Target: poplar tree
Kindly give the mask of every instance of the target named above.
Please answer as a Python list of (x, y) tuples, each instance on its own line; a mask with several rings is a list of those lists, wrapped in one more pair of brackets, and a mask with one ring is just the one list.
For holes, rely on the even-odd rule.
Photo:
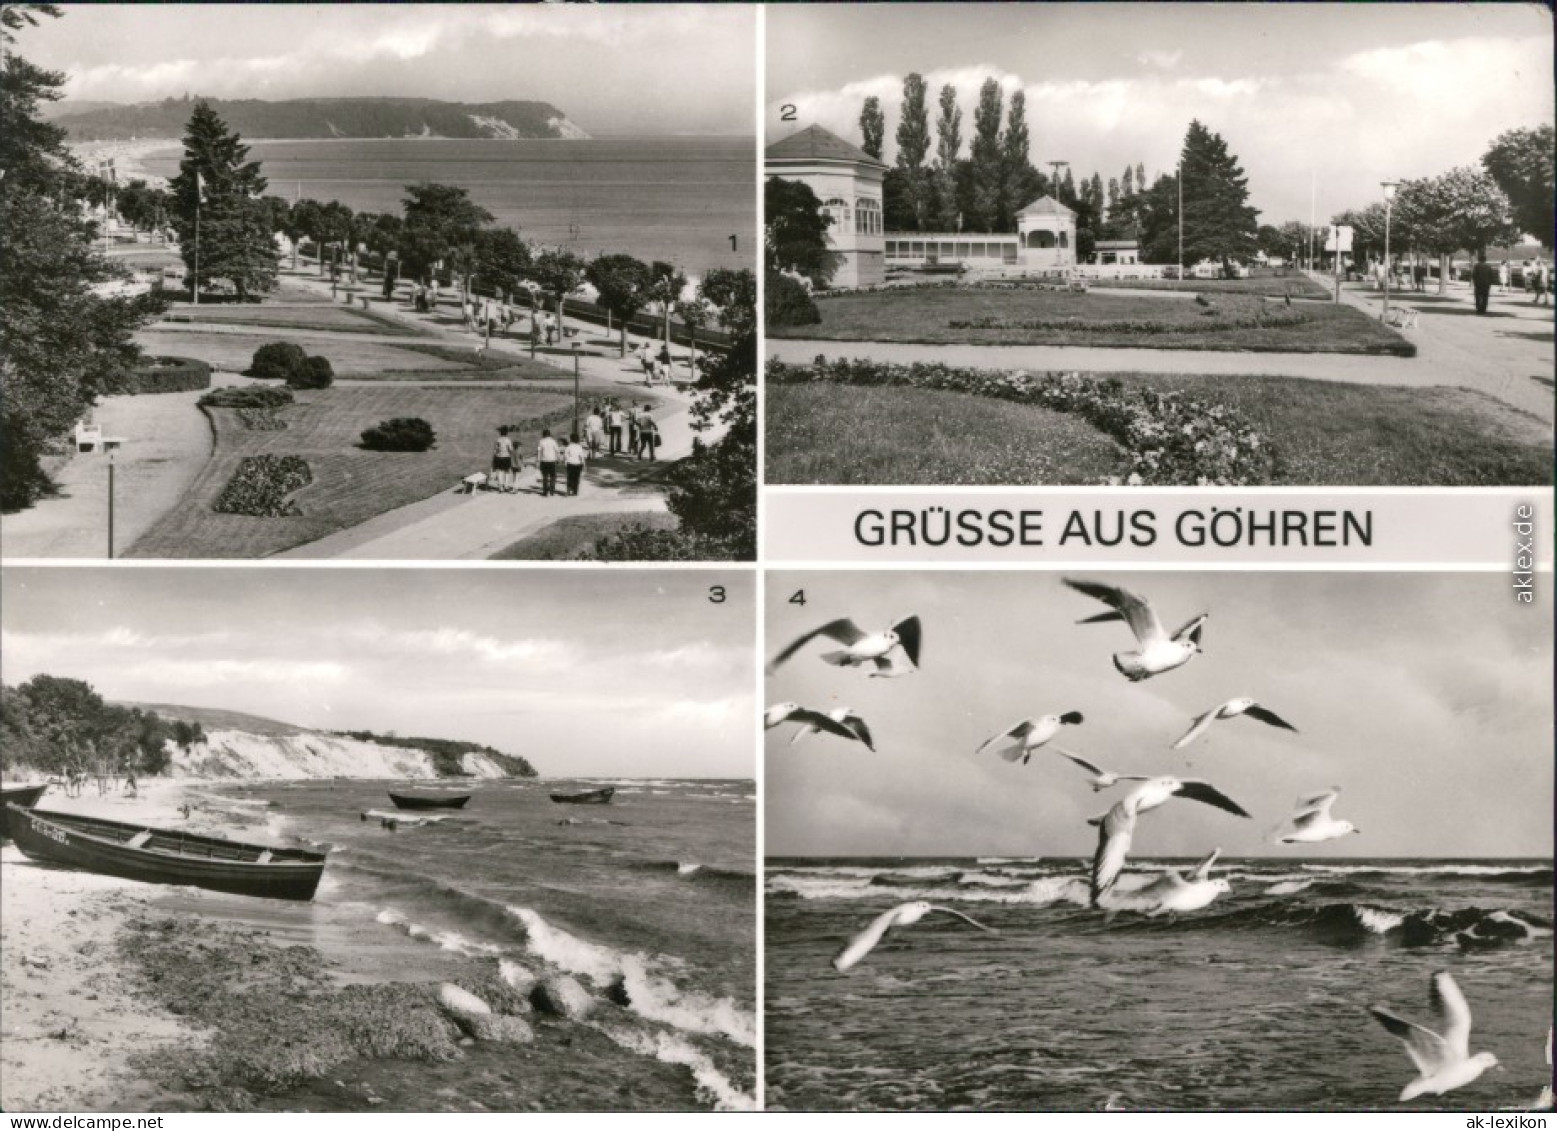
[(982, 84), (974, 117), (974, 134), (971, 145), (971, 174), (973, 185), (973, 206), (981, 231), (999, 231), (1005, 208), (1005, 157), (1002, 132), (1003, 96), (999, 84), (991, 77)]
[(885, 122), (879, 98), (872, 95), (866, 99), (863, 105), (859, 121), (863, 139), (862, 149), (871, 157), (880, 160), (883, 151)]
[(897, 149), (896, 164), (902, 176), (902, 187), (907, 197), (906, 203), (914, 219), (914, 230), (923, 230), (931, 209), (931, 204), (927, 172), (924, 164), (930, 145), (930, 136), (926, 103), (926, 85), (918, 73), (910, 73), (904, 81), (902, 111), (896, 134)]
[(960, 212), (957, 199), (957, 177), (962, 140), (961, 135), (962, 112), (957, 104), (956, 89), (947, 83), (941, 89), (939, 96), (939, 115), (937, 119), (937, 155), (935, 177), (937, 212), (937, 227), (947, 231), (957, 230)]

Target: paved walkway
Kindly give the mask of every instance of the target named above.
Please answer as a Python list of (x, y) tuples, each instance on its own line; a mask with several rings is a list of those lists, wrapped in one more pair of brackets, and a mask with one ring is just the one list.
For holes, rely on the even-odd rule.
[[(1551, 424), (1557, 418), (1553, 394), (1554, 349), (1552, 309), (1530, 305), (1528, 297), (1513, 294), (1493, 297), (1488, 317), (1476, 317), (1467, 286), (1451, 283), (1448, 297), (1416, 293), (1392, 295), (1392, 304), (1420, 310), (1417, 328), (1403, 333), (1419, 346), (1416, 358), (1318, 353), (1285, 353), (1051, 346), (956, 345), (785, 339), (768, 339), (767, 355), (789, 363), (807, 363), (817, 356), (856, 357), (902, 363), (917, 361), (996, 369), (1061, 370), (1295, 377), (1362, 384), (1409, 386), (1458, 386), (1480, 391)], [(1343, 300), (1377, 317), (1381, 296), (1349, 287), (1343, 290)]]

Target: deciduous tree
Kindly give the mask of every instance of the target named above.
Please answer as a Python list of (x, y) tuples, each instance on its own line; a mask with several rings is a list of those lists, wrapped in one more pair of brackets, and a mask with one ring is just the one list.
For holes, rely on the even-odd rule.
[(859, 122), (863, 139), (862, 149), (871, 157), (880, 161), (884, 143), (885, 122), (879, 98), (871, 95), (864, 101)]
[(1547, 249), (1553, 248), (1554, 230), (1554, 153), (1554, 128), (1549, 124), (1532, 129), (1517, 129), (1501, 134), (1482, 157), (1482, 164), (1509, 200), (1514, 221), (1522, 231), (1535, 237)]

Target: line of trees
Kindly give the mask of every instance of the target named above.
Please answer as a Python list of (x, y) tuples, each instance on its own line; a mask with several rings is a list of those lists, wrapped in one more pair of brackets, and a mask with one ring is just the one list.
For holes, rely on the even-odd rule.
[(200, 724), (167, 719), (150, 710), (108, 704), (88, 682), (41, 674), (15, 687), (0, 688), (0, 767), (9, 770), (22, 767), (45, 773), (65, 773), (74, 769), (99, 774), (161, 774), (171, 766), (173, 746), (186, 749), (207, 739)]
[(166, 308), (155, 295), (105, 297), (100, 290), (127, 275), (94, 250), (98, 229), (85, 212), (103, 181), (86, 173), (68, 149), (64, 129), (42, 119), (40, 105), (60, 98), (65, 76), (34, 66), (13, 49), (18, 32), (61, 14), (53, 5), (0, 6), (0, 38), (4, 47), (0, 73), (0, 230), (4, 235), (4, 269), (0, 271), (0, 375), (0, 511), (20, 510), (56, 489), (44, 463), (62, 449), (68, 432), (100, 395), (121, 389), (142, 355), (132, 334)]
[(1381, 200), (1336, 214), (1331, 221), (1354, 228), (1353, 257), (1359, 261), (1383, 261), (1387, 218), (1392, 259), (1404, 258), (1416, 263), (1419, 254), (1437, 259), (1440, 294), (1446, 290), (1452, 257), (1461, 252), (1472, 254), (1518, 242), (1522, 233), (1534, 236), (1548, 252), (1553, 246), (1554, 131), (1550, 125), (1534, 129), (1509, 131), (1497, 136), (1482, 156), (1480, 168), (1462, 165), (1433, 176), (1402, 181), (1389, 208)]

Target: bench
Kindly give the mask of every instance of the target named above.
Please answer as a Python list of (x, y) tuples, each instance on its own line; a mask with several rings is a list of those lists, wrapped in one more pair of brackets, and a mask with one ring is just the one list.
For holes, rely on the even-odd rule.
[(1386, 320), (1388, 324), (1403, 330), (1416, 329), (1419, 311), (1413, 308), (1396, 307), (1391, 310)]

